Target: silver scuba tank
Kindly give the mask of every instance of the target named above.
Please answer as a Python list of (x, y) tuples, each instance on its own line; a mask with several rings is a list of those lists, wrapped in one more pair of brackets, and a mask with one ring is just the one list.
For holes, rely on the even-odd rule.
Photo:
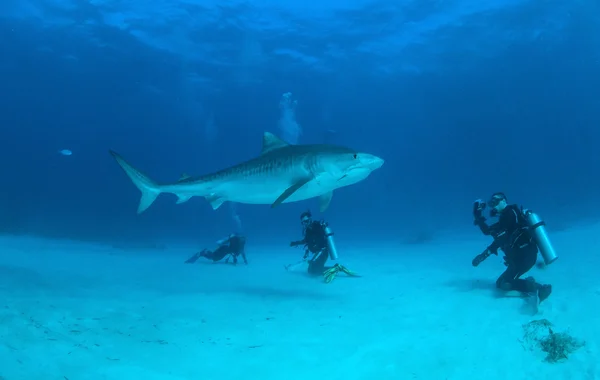
[(538, 247), (546, 265), (553, 263), (558, 257), (551, 243), (546, 230), (545, 223), (537, 214), (530, 210), (523, 210), (523, 213)]
[(329, 256), (331, 260), (336, 260), (338, 259), (338, 255), (333, 236), (334, 234), (327, 224), (325, 222), (324, 226), (324, 230), (326, 235), (328, 252), (329, 252)]

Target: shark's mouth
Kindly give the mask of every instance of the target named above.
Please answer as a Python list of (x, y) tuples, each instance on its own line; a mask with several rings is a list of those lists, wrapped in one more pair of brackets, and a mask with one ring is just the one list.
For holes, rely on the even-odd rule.
[(336, 182), (339, 182), (343, 180), (359, 181), (365, 178), (369, 175), (371, 171), (367, 169), (359, 167), (355, 168), (353, 168), (349, 170), (339, 178), (338, 178)]

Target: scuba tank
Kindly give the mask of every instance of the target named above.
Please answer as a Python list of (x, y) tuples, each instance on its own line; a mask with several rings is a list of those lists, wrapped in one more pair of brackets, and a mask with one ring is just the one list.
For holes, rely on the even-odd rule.
[(334, 234), (332, 231), (329, 227), (327, 223), (323, 223), (323, 225), (324, 231), (326, 235), (327, 247), (329, 252), (329, 256), (331, 260), (336, 260), (338, 259), (338, 255), (333, 236)]
[(531, 233), (535, 240), (546, 265), (549, 265), (555, 261), (558, 257), (550, 241), (545, 227), (545, 223), (537, 214), (530, 210), (523, 210), (523, 214), (531, 232)]
[(234, 234), (233, 233), (228, 236), (224, 238), (217, 241), (216, 244), (220, 246), (226, 244), (228, 244), (231, 239), (236, 235)]

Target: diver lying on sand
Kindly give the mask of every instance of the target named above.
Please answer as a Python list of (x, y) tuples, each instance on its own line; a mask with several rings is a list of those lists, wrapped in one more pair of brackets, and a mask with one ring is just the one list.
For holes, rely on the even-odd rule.
[(194, 263), (201, 257), (209, 259), (214, 262), (218, 262), (227, 256), (226, 263), (228, 263), (230, 258), (233, 258), (233, 265), (237, 265), (238, 260), (238, 256), (242, 256), (244, 262), (247, 266), (248, 263), (245, 252), (245, 247), (246, 239), (243, 235), (232, 234), (227, 237), (218, 241), (218, 248), (213, 251), (204, 248), (202, 251), (198, 252), (185, 261), (185, 263)]

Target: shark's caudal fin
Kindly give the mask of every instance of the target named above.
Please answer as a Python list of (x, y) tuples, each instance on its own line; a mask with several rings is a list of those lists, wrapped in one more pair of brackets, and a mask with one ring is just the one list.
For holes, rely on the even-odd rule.
[(110, 153), (112, 155), (123, 170), (128, 176), (136, 187), (141, 191), (141, 197), (137, 212), (139, 214), (143, 212), (151, 206), (161, 192), (160, 186), (152, 180), (131, 165), (117, 153), (111, 150)]

